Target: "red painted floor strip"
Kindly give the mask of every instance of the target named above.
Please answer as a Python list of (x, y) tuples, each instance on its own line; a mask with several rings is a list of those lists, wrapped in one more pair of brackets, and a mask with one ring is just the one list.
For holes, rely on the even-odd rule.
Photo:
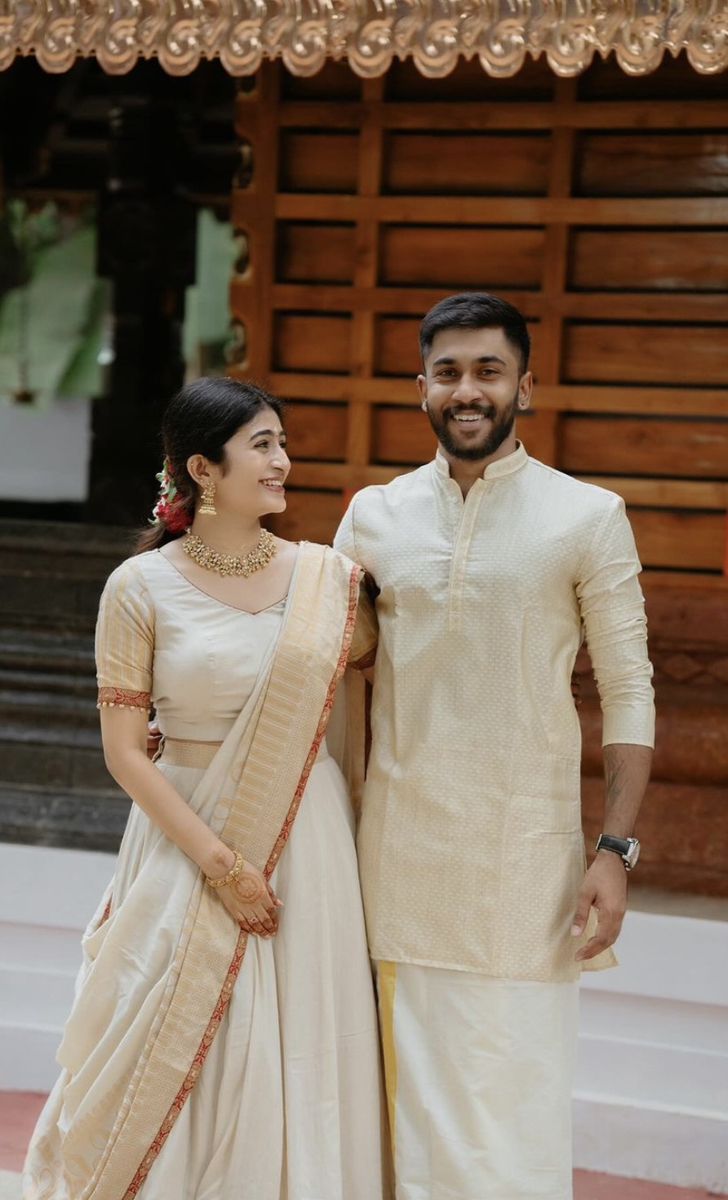
[(0, 1092), (0, 1170), (19, 1171), (22, 1167), (26, 1147), (38, 1116), (46, 1098), (45, 1094), (26, 1092)]
[(575, 1171), (574, 1176), (574, 1200), (711, 1200), (716, 1194), (701, 1190), (680, 1188), (660, 1183), (629, 1179), (584, 1171)]

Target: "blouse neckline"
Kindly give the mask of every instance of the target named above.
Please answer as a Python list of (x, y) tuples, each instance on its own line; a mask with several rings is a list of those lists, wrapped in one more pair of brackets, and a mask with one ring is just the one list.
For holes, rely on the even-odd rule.
[(221, 600), (197, 585), (181, 572), (177, 566), (162, 553), (160, 547), (155, 551), (163, 561), (174, 571), (178, 578), (199, 594), (219, 605), (232, 611), (251, 616), (257, 616), (270, 612), (274, 609), (284, 605), (288, 597), (288, 592), (275, 602), (259, 610), (248, 610)]

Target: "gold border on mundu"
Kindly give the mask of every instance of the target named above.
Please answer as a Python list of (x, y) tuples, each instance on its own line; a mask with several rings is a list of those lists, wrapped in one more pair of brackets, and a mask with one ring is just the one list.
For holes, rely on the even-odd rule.
[[(307, 782), (324, 737), (336, 689), (348, 661), (356, 621), (361, 569), (326, 547), (302, 543), (297, 566), (293, 594), (266, 685), (252, 719), (250, 736), (243, 736), (225, 776), (220, 805), (227, 813), (220, 836), (270, 878), (288, 840)], [(197, 1081), (226, 1010), (244, 960), (247, 941), (200, 875), (192, 894), (176, 952), (172, 978), (124, 1096), (108, 1095), (105, 1112), (96, 1107), (68, 1131), (63, 1150), (67, 1181), (78, 1200), (130, 1200), (139, 1193), (156, 1158)], [(99, 1154), (92, 1177), (73, 1176), (75, 1164), (88, 1162), (88, 1148), (99, 1144), (99, 1132), (104, 1131), (105, 1148)]]
[(365, 0), (234, 0), (17, 0), (0, 0), (0, 69), (8, 68), (17, 54), (34, 55), (47, 72), (66, 72), (78, 57), (95, 56), (106, 73), (123, 75), (140, 59), (157, 58), (168, 74), (190, 74), (202, 59), (218, 58), (231, 75), (253, 75), (265, 60), (280, 59), (294, 75), (314, 75), (327, 59), (344, 60), (363, 78), (384, 75), (394, 60), (412, 59), (424, 76), (447, 76), (460, 57), (478, 60), (490, 76), (514, 76), (528, 57), (545, 56), (553, 72), (562, 77), (575, 76), (589, 66), (594, 56), (614, 53), (621, 68), (629, 74), (646, 74), (658, 68), (665, 53), (676, 55), (685, 50), (694, 70), (710, 75), (728, 68), (728, 0)]

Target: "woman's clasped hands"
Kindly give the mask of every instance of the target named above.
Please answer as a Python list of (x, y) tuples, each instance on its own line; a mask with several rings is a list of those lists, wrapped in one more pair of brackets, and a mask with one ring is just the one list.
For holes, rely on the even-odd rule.
[(238, 876), (229, 883), (217, 889), (219, 897), (224, 906), (243, 931), (266, 939), (274, 936), (278, 932), (279, 910), (284, 906), (260, 871), (247, 860), (243, 860), (242, 867)]

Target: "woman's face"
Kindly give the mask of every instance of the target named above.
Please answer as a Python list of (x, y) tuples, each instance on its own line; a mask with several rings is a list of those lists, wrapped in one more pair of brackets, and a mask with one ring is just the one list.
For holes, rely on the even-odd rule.
[(219, 511), (247, 517), (257, 517), (286, 510), (286, 501), (284, 484), (291, 466), (286, 450), (286, 436), (278, 417), (271, 408), (265, 407), (247, 424), (241, 427), (225, 445), (225, 462), (217, 466), (211, 464), (209, 469), (216, 483), (215, 506)]

